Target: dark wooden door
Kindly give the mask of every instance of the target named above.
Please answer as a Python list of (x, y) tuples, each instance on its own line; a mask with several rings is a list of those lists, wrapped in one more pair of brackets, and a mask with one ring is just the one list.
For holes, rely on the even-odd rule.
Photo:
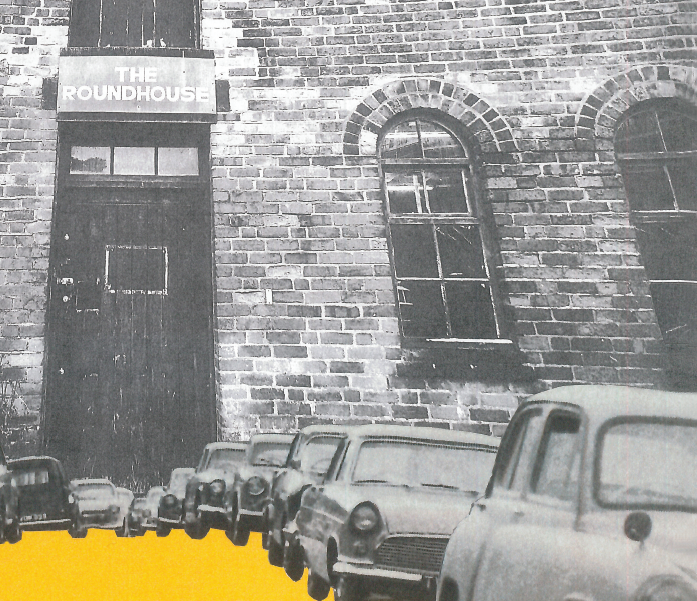
[(212, 286), (209, 212), (205, 194), (199, 189), (68, 188), (58, 197), (52, 246), (45, 429), (46, 452), (64, 461), (71, 476), (108, 476), (115, 482), (141, 488), (163, 480), (173, 467), (193, 466), (204, 445), (215, 439), (215, 409), (212, 385)]

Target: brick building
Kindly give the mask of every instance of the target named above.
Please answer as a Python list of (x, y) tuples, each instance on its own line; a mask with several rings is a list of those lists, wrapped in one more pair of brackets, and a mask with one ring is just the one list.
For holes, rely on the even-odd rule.
[[(317, 421), (400, 421), (500, 433), (520, 398), (539, 389), (569, 383), (621, 383), (669, 388), (694, 386), (697, 268), (694, 256), (697, 141), (697, 2), (686, 0), (418, 0), (211, 0), (137, 4), (69, 0), (5, 0), (0, 11), (0, 347), (5, 381), (19, 381), (23, 413), (13, 434), (16, 454), (44, 448), (86, 473), (103, 470), (124, 481), (129, 476), (93, 457), (97, 453), (128, 457), (128, 473), (138, 480), (194, 458), (194, 450), (212, 438), (246, 437), (252, 429), (289, 430)], [(211, 115), (161, 112), (165, 91), (144, 92), (148, 64), (175, 73), (180, 59), (207, 66), (216, 82), (202, 97), (217, 100)], [(107, 87), (68, 84), (91, 64), (122, 75), (154, 109), (76, 110), (76, 101), (126, 100)]]

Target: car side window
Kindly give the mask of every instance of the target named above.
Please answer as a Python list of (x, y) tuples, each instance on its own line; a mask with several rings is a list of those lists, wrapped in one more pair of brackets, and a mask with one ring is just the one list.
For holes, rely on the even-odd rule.
[(331, 462), (324, 478), (325, 483), (336, 479), (340, 468), (342, 464), (348, 444), (348, 440), (343, 439), (340, 443), (332, 458)]
[(208, 449), (205, 449), (202, 456), (200, 461), (196, 469), (197, 474), (198, 473), (204, 470), (205, 470), (208, 461), (209, 451)]
[(520, 491), (522, 482), (520, 476), (521, 458), (530, 453), (535, 438), (531, 435), (531, 427), (536, 418), (539, 419), (542, 413), (542, 409), (536, 408), (519, 415), (510, 426), (502, 443), (502, 447), (499, 453), (500, 457), (496, 467), (494, 487), (500, 490), (516, 489)]
[(295, 436), (291, 444), (288, 454), (286, 462), (285, 467), (290, 467), (298, 452), (300, 445), (300, 440), (301, 436), (299, 432)]
[(578, 484), (580, 469), (581, 448), (580, 441), (580, 429), (581, 421), (580, 416), (566, 412), (557, 411), (551, 413), (547, 420), (538, 455), (531, 479), (531, 491), (536, 494), (555, 498), (564, 501), (572, 500)]

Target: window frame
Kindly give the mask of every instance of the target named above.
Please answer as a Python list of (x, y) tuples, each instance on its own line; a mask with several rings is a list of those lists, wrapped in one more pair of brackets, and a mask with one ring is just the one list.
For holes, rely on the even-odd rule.
[[(455, 119), (435, 109), (412, 109), (396, 115), (384, 125), (377, 138), (377, 155), (388, 248), (400, 337), (403, 348), (420, 348), (437, 347), (471, 349), (514, 349), (511, 322), (502, 298), (498, 244), (494, 236), (495, 224), (490, 208), (484, 206), (485, 190), (479, 174), (480, 158), (476, 141), (468, 139), (462, 125)], [(400, 301), (399, 284), (401, 280), (429, 281), (428, 277), (398, 278), (394, 244), (391, 225), (451, 225), (476, 226), (480, 239), (486, 278), (468, 277), (450, 279), (457, 282), (481, 282), (488, 285), (493, 322), (496, 333), (496, 338), (419, 337), (405, 335)], [(457, 171), (462, 174), (464, 194), (469, 209), (469, 213), (403, 213), (395, 214), (391, 212), (387, 186), (387, 174), (402, 172), (424, 174), (430, 167), (436, 172)], [(394, 159), (382, 157), (382, 147), (386, 136), (398, 126), (408, 121), (426, 121), (448, 132), (463, 149), (465, 156), (461, 158), (426, 158)], [(435, 280), (441, 284), (441, 295), (447, 328), (451, 329), (452, 324), (446, 296), (443, 291), (449, 279), (443, 275), (439, 250), (434, 246), (439, 274)]]

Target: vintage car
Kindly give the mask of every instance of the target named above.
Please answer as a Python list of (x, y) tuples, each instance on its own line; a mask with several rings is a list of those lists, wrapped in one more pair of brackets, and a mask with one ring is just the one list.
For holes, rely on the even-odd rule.
[(39, 456), (41, 457), (29, 457), (8, 461), (8, 467), (11, 471), (19, 493), (20, 520), (22, 525), (22, 530), (67, 530), (74, 525), (77, 518), (77, 506), (71, 491), (70, 482), (60, 461), (51, 457)]
[(321, 485), (313, 485), (304, 492), (296, 518), (285, 530), (286, 541), (284, 565), (290, 578), (299, 579), (303, 572), (303, 559), (308, 568), (308, 595), (319, 601), (326, 598), (332, 585), (336, 601), (362, 599), (374, 594), (401, 599), (434, 599), (436, 580), (449, 537), (456, 526), (467, 514), (473, 501), (484, 493), (494, 462), (499, 440), (491, 436), (426, 427), (411, 427), (395, 425), (367, 425), (354, 428), (340, 446)]
[(12, 473), (8, 467), (3, 450), (0, 446), (0, 545), (6, 541), (13, 544), (21, 540), (22, 536), (22, 529), (20, 520), (19, 495), (18, 487), (13, 478)]
[(247, 443), (233, 442), (217, 442), (207, 444), (194, 474), (186, 485), (186, 492), (184, 502), (184, 530), (193, 539), (200, 539), (205, 538), (211, 527), (226, 530), (227, 524), (225, 516), (223, 500), (226, 491), (232, 487), (239, 466), (243, 463), (247, 449)]
[(169, 482), (165, 488), (163, 496), (160, 499), (158, 509), (158, 517), (156, 531), (157, 536), (163, 537), (168, 535), (173, 528), (183, 528), (184, 522), (183, 518), (184, 514), (183, 509), (183, 505), (187, 484), (195, 472), (195, 468), (177, 468), (172, 471)]
[(128, 528), (127, 522), (129, 507), (134, 498), (134, 494), (128, 489), (121, 487), (116, 487), (119, 509), (120, 510), (119, 515), (120, 525), (115, 530), (116, 535), (120, 537), (126, 536)]
[(294, 519), (299, 508), (302, 494), (306, 488), (313, 484), (321, 482), (341, 441), (347, 436), (348, 427), (336, 425), (313, 425), (304, 428), (296, 435), (290, 449), (285, 467), (275, 474), (271, 487), (270, 499), (263, 517), (262, 531), (264, 535), (264, 547), (268, 549), (268, 557), (271, 565), (282, 566), (284, 543), (283, 530), (289, 521)]
[(108, 529), (115, 530), (121, 526), (121, 510), (116, 489), (112, 482), (107, 479), (78, 479), (71, 481), (71, 490), (77, 504), (77, 518), (75, 522), (69, 529), (69, 533), (75, 538), (84, 538), (89, 528)]
[(136, 496), (130, 504), (127, 516), (127, 536), (143, 536), (145, 532), (145, 528), (142, 526), (143, 514), (147, 500), (145, 496)]
[(615, 386), (572, 386), (557, 388), (534, 396), (519, 407), (503, 438), (486, 495), (472, 506), (471, 514), (456, 528), (445, 553), (438, 590), (438, 601), (630, 601), (695, 601), (697, 592), (697, 394), (674, 393)]
[(233, 485), (225, 494), (224, 504), (227, 521), (226, 536), (236, 545), (246, 545), (251, 531), (262, 532), (263, 516), (267, 505), (270, 500), (271, 482), (276, 472), (286, 464), (291, 444), (294, 438), (293, 434), (268, 433), (255, 435), (250, 438), (244, 462), (236, 473)]
[(159, 504), (162, 497), (165, 493), (165, 486), (155, 486), (150, 488), (145, 496), (145, 502), (141, 511), (141, 519), (140, 521), (142, 530), (156, 530), (158, 523), (158, 518)]

